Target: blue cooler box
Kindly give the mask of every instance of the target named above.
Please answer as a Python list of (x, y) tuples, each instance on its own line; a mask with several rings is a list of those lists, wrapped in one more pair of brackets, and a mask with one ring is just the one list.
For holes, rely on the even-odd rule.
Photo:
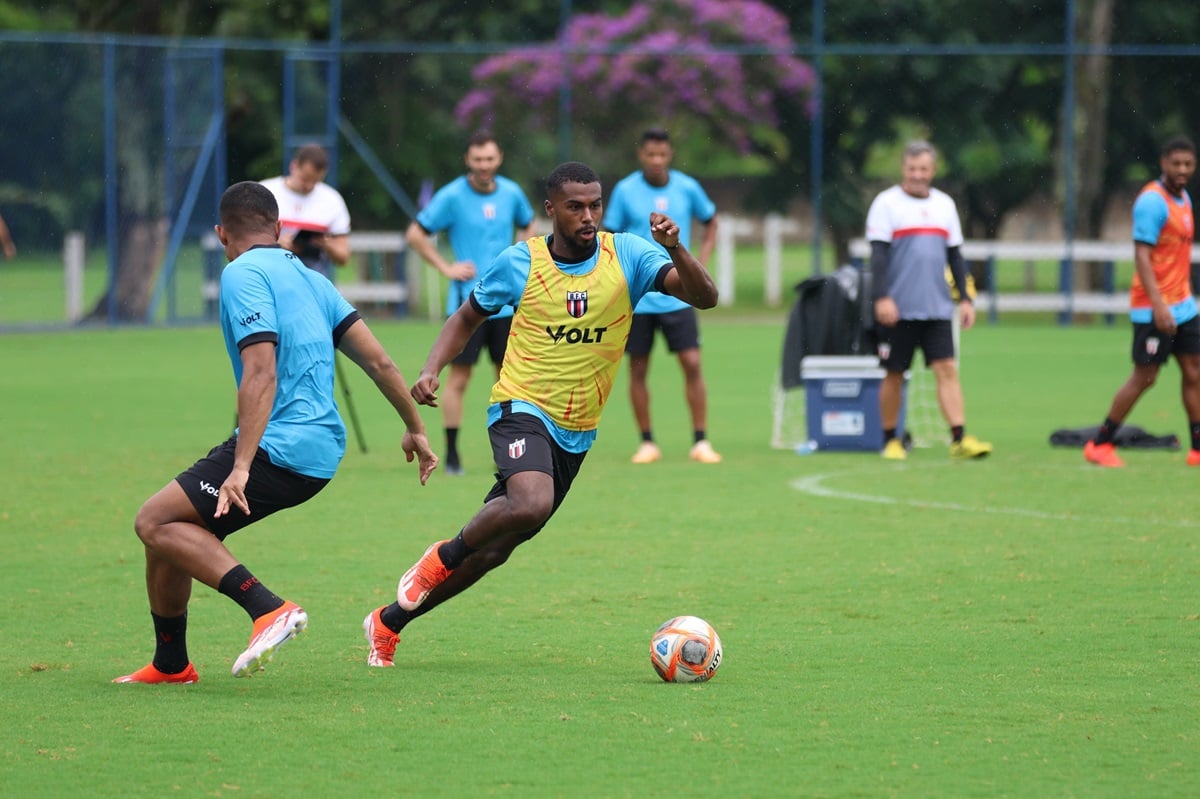
[[(879, 388), (885, 373), (875, 356), (807, 356), (801, 360), (801, 376), (805, 387), (806, 419), (809, 438), (817, 443), (818, 450), (878, 452), (882, 446), (882, 430), (879, 411)], [(903, 436), (906, 402), (903, 394), (897, 436)]]

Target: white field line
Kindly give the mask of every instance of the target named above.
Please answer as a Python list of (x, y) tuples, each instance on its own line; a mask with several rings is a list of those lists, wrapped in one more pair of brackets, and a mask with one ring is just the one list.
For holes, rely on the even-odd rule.
[[(1056, 520), (1092, 524), (1106, 524), (1129, 525), (1142, 530), (1148, 525), (1190, 529), (1200, 527), (1200, 521), (1172, 519), (1131, 518), (1110, 516), (1091, 516), (1075, 513), (1050, 512), (1012, 506), (976, 506), (959, 503), (911, 498), (900, 498), (842, 490), (826, 486), (826, 482), (851, 473), (829, 473), (809, 476), (792, 481), (791, 486), (798, 491), (814, 496), (838, 500), (965, 513), (1013, 516), (1046, 520)], [(862, 473), (854, 473), (854, 477), (860, 477)]]

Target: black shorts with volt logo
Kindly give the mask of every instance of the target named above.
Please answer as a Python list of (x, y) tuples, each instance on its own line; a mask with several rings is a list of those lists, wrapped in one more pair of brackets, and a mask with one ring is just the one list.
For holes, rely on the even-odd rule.
[[(502, 403), (501, 416), (488, 429), (497, 471), (495, 484), (484, 499), (486, 503), (507, 493), (507, 480), (515, 474), (528, 471), (537, 471), (551, 475), (554, 481), (554, 494), (551, 515), (556, 511), (566, 496), (580, 468), (587, 453), (571, 453), (557, 444), (540, 418), (528, 413), (512, 412), (510, 403)], [(523, 537), (530, 538), (539, 531), (541, 527), (526, 533)]]
[(181, 486), (207, 527), (219, 540), (280, 510), (301, 504), (314, 496), (328, 484), (329, 479), (309, 477), (273, 464), (265, 451), (259, 448), (252, 463), (245, 492), (251, 512), (248, 516), (234, 506), (222, 517), (214, 519), (220, 487), (232, 471), (236, 446), (236, 435), (215, 447), (205, 456), (175, 478)]

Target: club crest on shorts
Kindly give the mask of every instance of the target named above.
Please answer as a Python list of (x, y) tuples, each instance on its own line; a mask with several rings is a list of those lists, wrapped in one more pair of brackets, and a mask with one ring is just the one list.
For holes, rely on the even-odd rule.
[(569, 315), (574, 318), (582, 318), (586, 313), (588, 305), (588, 291), (568, 291), (566, 294), (566, 308)]
[(1159, 338), (1155, 337), (1147, 337), (1145, 346), (1147, 354), (1152, 356), (1157, 354), (1160, 344)]
[(878, 345), (877, 352), (879, 359), (886, 361), (890, 355), (890, 343), (883, 342)]
[(509, 458), (515, 460), (521, 458), (526, 452), (526, 438), (522, 438), (511, 442), (508, 446), (508, 452)]

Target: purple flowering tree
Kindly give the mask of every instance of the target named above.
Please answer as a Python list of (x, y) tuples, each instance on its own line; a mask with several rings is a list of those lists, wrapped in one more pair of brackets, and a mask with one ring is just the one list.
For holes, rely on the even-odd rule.
[(569, 81), (571, 129), (575, 137), (606, 153), (616, 140), (624, 152), (636, 132), (649, 125), (664, 125), (687, 136), (699, 133), (740, 153), (764, 155), (773, 160), (786, 158), (785, 138), (778, 133), (779, 109), (786, 103), (810, 104), (815, 72), (808, 64), (790, 54), (793, 47), (786, 16), (759, 0), (640, 0), (622, 15), (578, 14), (571, 18), (561, 40), (520, 48), (484, 60), (472, 71), (475, 86), (456, 106), (457, 120), (466, 128), (490, 127), (511, 140), (521, 133), (551, 133), (557, 128), (564, 81)]

